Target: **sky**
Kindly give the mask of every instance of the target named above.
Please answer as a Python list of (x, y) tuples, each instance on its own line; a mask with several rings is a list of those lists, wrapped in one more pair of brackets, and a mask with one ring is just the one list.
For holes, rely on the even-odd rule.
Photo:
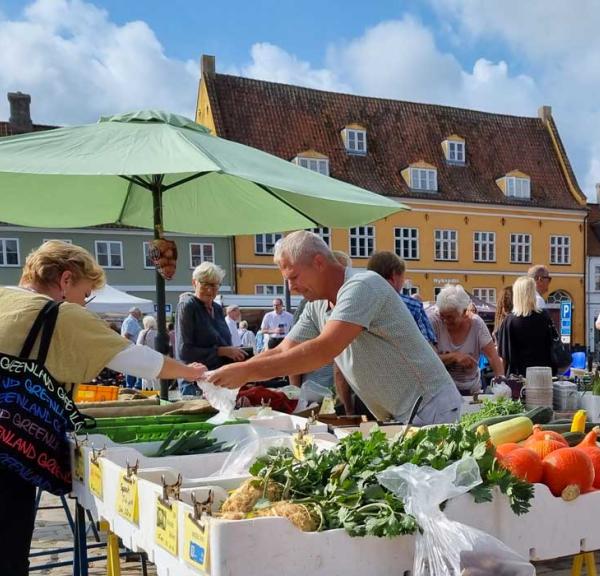
[[(579, 182), (586, 195), (595, 200), (595, 185), (600, 179), (600, 3), (596, 0), (332, 0), (229, 0), (221, 2), (202, 0), (0, 0), (0, 93), (18, 90), (32, 94), (32, 116), (34, 123), (62, 125), (96, 121), (100, 115), (146, 108), (160, 108), (194, 117), (201, 54), (215, 55), (217, 71), (261, 79), (371, 96), (448, 105), (513, 115), (536, 116), (539, 106), (550, 105)], [(8, 103), (4, 96), (0, 97), (0, 119), (8, 119)]]

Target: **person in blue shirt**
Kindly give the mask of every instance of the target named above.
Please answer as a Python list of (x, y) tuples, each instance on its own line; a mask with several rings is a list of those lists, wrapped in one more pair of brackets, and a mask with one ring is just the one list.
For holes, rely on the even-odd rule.
[(405, 280), (404, 276), (406, 268), (405, 262), (394, 253), (387, 251), (379, 251), (372, 254), (367, 263), (367, 269), (375, 272), (387, 280), (397, 293), (407, 307), (414, 319), (419, 329), (425, 338), (430, 344), (435, 345), (437, 341), (433, 328), (424, 310), (423, 304), (417, 299), (402, 293), (402, 289)]
[[(138, 336), (142, 329), (141, 321), (142, 317), (142, 313), (140, 309), (136, 307), (131, 307), (128, 312), (128, 316), (124, 320), (121, 327), (121, 335), (134, 344), (136, 344)], [(129, 374), (125, 375), (126, 388), (135, 388), (142, 389), (142, 384), (141, 379)]]

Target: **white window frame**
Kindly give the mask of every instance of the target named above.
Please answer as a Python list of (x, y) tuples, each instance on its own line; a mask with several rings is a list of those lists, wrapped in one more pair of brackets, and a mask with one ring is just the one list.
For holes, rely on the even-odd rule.
[(374, 226), (360, 226), (351, 228), (349, 234), (349, 254), (351, 258), (369, 258), (372, 253), (376, 250), (376, 232)]
[(600, 266), (596, 265), (594, 269), (594, 287), (595, 285), (594, 291), (600, 292)]
[(550, 235), (550, 264), (559, 265), (571, 265), (571, 238), (567, 235)]
[[(255, 235), (254, 240), (255, 255), (273, 255), (274, 251), (274, 247), (277, 241), (281, 240), (283, 237), (283, 233), (264, 233)], [(259, 251), (259, 244), (263, 244), (262, 245)], [(271, 249), (267, 248), (271, 245)]]
[(264, 284), (255, 284), (255, 294), (258, 295), (272, 296), (283, 297), (285, 292), (284, 285)]
[(531, 183), (530, 178), (526, 177), (506, 176), (506, 196), (521, 199), (530, 199), (531, 195)]
[(532, 263), (532, 235), (528, 233), (510, 233), (510, 263)]
[(330, 172), (329, 167), (329, 158), (316, 158), (301, 156), (297, 156), (295, 159), (295, 163), (300, 166), (324, 175), (329, 176)]
[(437, 170), (432, 168), (428, 168), (410, 167), (410, 173), (411, 189), (415, 190), (434, 191), (438, 191), (437, 178)]
[(72, 244), (72, 240), (71, 239), (61, 238), (44, 238), (42, 241), (43, 243), (54, 240), (63, 242), (68, 244)]
[(473, 234), (473, 262), (496, 262), (496, 233), (487, 231), (475, 231)]
[(366, 130), (346, 128), (345, 143), (346, 151), (354, 154), (365, 155), (367, 154), (367, 134)]
[[(144, 241), (142, 244), (143, 268), (148, 270), (155, 269), (155, 265), (152, 263), (150, 258), (148, 254), (150, 250), (152, 243), (149, 241)], [(150, 262), (150, 264), (147, 263)]]
[(403, 295), (412, 297), (419, 294), (420, 290), (419, 291), (419, 286), (411, 285), (406, 285), (402, 287), (401, 292)]
[(321, 237), (328, 246), (331, 246), (331, 229), (328, 227), (318, 227), (314, 228), (309, 228), (308, 231), (312, 232), (317, 235)]
[[(12, 268), (21, 266), (20, 259), (20, 240), (17, 238), (0, 238), (0, 267), (7, 268)], [(7, 264), (7, 242), (16, 242), (16, 247), (17, 263), (13, 264)]]
[(447, 140), (447, 161), (458, 164), (464, 164), (466, 159), (466, 152), (465, 142), (453, 140)]
[[(188, 250), (189, 250), (189, 257), (190, 269), (194, 269), (202, 262), (206, 261), (214, 263), (215, 261), (215, 247), (214, 243), (206, 243), (190, 242)], [(196, 264), (193, 263), (194, 256), (192, 252), (194, 247), (200, 247), (200, 262)], [(205, 251), (209, 247), (212, 254), (211, 257), (206, 257), (205, 252)]]
[(401, 227), (394, 227), (394, 233), (395, 253), (401, 258), (405, 260), (420, 260), (419, 239), (419, 228)]
[(434, 260), (439, 261), (458, 261), (458, 231), (454, 229), (434, 229)]
[(496, 305), (496, 288), (473, 288), (473, 296), (489, 304)]
[[(124, 269), (123, 242), (118, 240), (95, 240), (95, 250), (96, 260), (100, 266), (106, 269)], [(100, 244), (107, 244), (107, 251), (106, 255), (108, 259), (108, 265), (103, 265), (100, 261), (100, 257), (98, 248)], [(112, 249), (115, 245), (118, 246), (118, 254), (120, 256), (121, 265), (117, 266), (112, 264), (112, 258), (117, 254), (113, 253)]]

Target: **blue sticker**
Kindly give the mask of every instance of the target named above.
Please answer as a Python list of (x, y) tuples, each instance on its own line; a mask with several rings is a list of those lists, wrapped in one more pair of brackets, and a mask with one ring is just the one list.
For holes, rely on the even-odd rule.
[(202, 546), (194, 542), (190, 542), (190, 559), (200, 564), (204, 564), (205, 552), (205, 548)]

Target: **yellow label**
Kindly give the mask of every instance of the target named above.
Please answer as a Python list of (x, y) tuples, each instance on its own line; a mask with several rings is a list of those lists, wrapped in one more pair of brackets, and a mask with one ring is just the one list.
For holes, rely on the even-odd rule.
[(128, 477), (126, 471), (122, 471), (120, 475), (118, 492), (116, 502), (116, 509), (118, 514), (130, 522), (138, 524), (139, 520), (138, 499), (138, 482), (135, 474)]
[(298, 460), (304, 460), (305, 450), (313, 444), (313, 437), (309, 434), (305, 434), (301, 435), (297, 433), (292, 436), (292, 449), (294, 456)]
[(83, 483), (84, 478), (84, 461), (82, 451), (80, 446), (76, 446), (74, 450), (74, 461), (73, 465), (74, 469), (73, 474), (73, 479)]
[(335, 414), (335, 403), (333, 398), (328, 396), (328, 397), (323, 398), (322, 404), (319, 413), (324, 415)]
[(199, 569), (207, 573), (209, 572), (209, 529), (210, 525), (208, 520), (197, 521), (192, 518), (190, 514), (186, 514), (184, 522), (184, 560), (194, 568)]
[(92, 493), (99, 498), (103, 500), (103, 486), (102, 465), (100, 460), (93, 461), (90, 457), (89, 468), (89, 488)]
[(174, 556), (178, 556), (178, 511), (177, 503), (173, 502), (168, 505), (164, 504), (157, 496), (156, 506), (155, 542)]

